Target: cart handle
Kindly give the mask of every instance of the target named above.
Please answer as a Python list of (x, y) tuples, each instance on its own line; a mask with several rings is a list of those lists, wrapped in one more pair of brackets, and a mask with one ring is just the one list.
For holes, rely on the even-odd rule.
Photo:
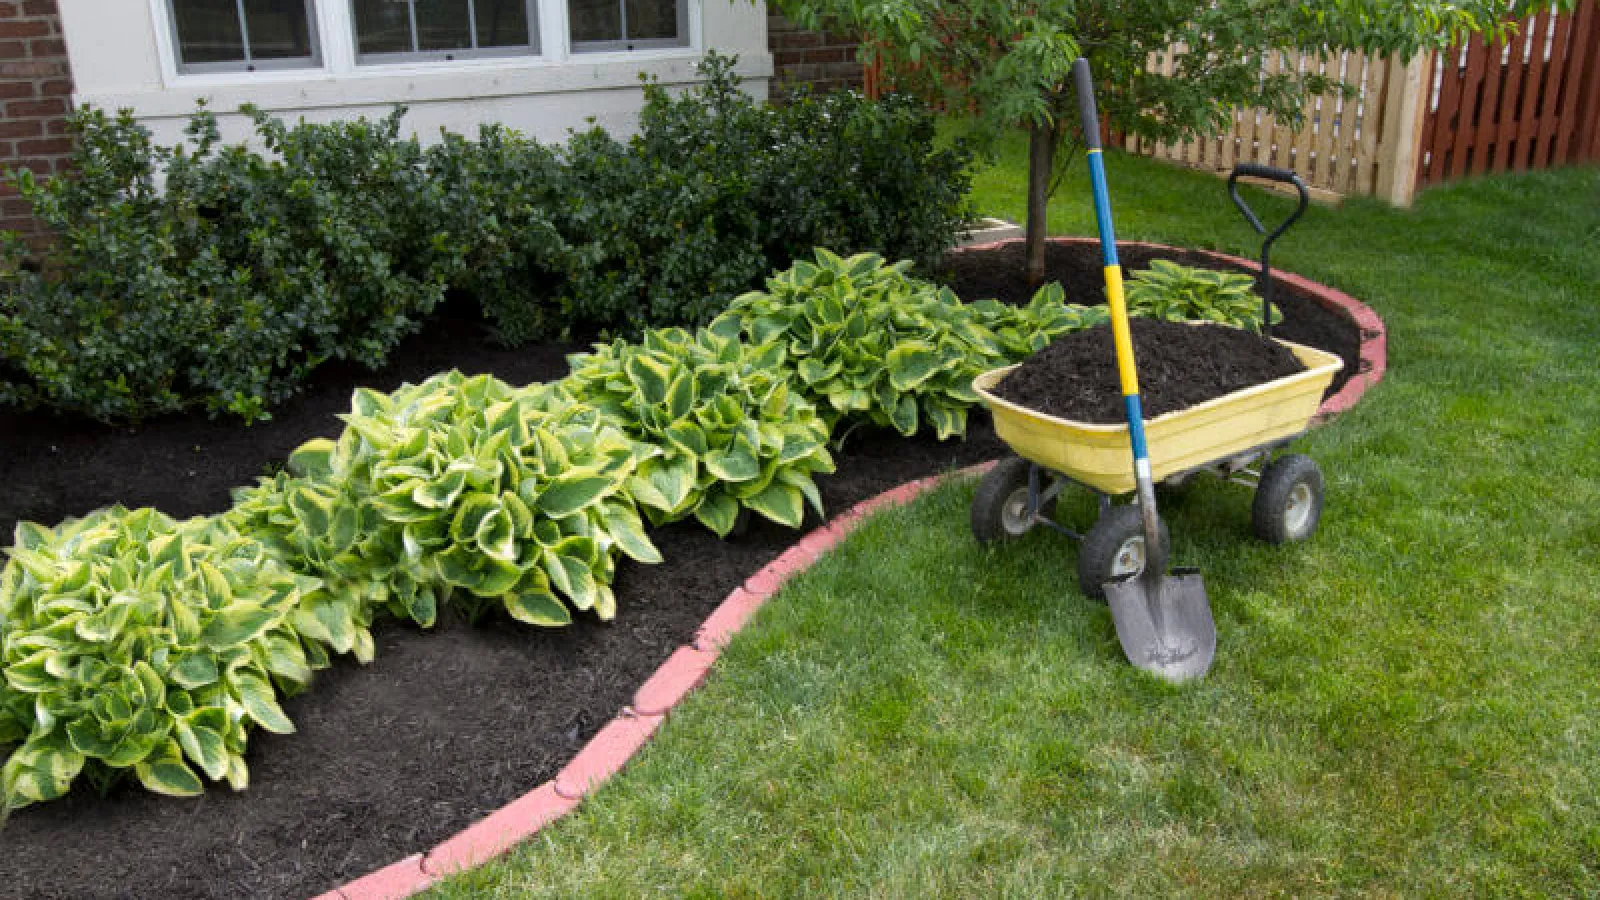
[[(1309, 191), (1302, 179), (1293, 171), (1266, 165), (1246, 162), (1236, 165), (1228, 177), (1227, 186), (1231, 199), (1256, 232), (1265, 236), (1260, 255), (1263, 300), (1261, 334), (1270, 336), (1273, 283), (1270, 266), (1270, 249), (1273, 243), (1303, 215), (1309, 204)], [(1270, 234), (1238, 191), (1237, 181), (1242, 177), (1273, 181), (1294, 185), (1300, 199), (1294, 212), (1275, 229)]]

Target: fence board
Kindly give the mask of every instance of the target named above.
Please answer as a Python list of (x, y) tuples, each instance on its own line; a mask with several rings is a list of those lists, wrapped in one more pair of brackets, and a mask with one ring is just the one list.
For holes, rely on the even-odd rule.
[(1535, 18), (1531, 57), (1518, 112), (1519, 124), (1517, 135), (1517, 151), (1513, 161), (1512, 169), (1519, 172), (1524, 171), (1531, 165), (1535, 165), (1534, 155), (1537, 151), (1538, 115), (1539, 105), (1545, 90), (1544, 84), (1546, 71), (1547, 39), (1549, 21), (1545, 12), (1540, 12)]
[(1591, 3), (1578, 7), (1571, 20), (1572, 24), (1566, 49), (1567, 57), (1563, 66), (1564, 74), (1562, 92), (1557, 110), (1559, 121), (1557, 136), (1553, 151), (1553, 163), (1559, 164), (1571, 158), (1570, 152), (1576, 140), (1580, 124), (1576, 118), (1582, 93), (1586, 67), (1595, 51), (1592, 24), (1595, 8)]

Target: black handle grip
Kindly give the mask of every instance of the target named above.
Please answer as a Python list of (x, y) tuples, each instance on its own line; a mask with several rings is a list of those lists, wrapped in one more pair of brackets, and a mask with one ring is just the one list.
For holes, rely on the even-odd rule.
[(1260, 234), (1268, 234), (1266, 228), (1238, 192), (1237, 182), (1240, 177), (1256, 178), (1290, 184), (1296, 188), (1299, 198), (1298, 207), (1283, 223), (1270, 233), (1266, 240), (1268, 246), (1280, 236), (1303, 215), (1309, 203), (1309, 190), (1301, 178), (1294, 172), (1276, 167), (1247, 162), (1237, 164), (1228, 177), (1227, 184), (1230, 197), (1252, 227)]
[(1072, 72), (1080, 115), (1080, 119), (1086, 150), (1100, 149), (1102, 145), (1099, 130), (1099, 119), (1094, 98), (1093, 83), (1088, 58), (1080, 57), (1073, 62)]
[(1256, 178), (1294, 184), (1299, 183), (1299, 177), (1292, 171), (1271, 166), (1254, 163), (1247, 162), (1237, 164), (1233, 170), (1231, 178), (1235, 179), (1241, 177)]

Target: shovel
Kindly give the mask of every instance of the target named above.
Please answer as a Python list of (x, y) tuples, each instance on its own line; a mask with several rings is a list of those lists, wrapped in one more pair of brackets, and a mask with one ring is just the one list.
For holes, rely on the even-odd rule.
[(1196, 570), (1176, 570), (1168, 576), (1144, 429), (1133, 349), (1112, 222), (1089, 60), (1079, 57), (1072, 66), (1089, 166), (1119, 373), (1124, 398), (1137, 485), (1137, 500), (1144, 528), (1145, 563), (1142, 571), (1104, 586), (1123, 653), (1134, 666), (1175, 682), (1204, 675), (1215, 656), (1216, 632), (1202, 578)]

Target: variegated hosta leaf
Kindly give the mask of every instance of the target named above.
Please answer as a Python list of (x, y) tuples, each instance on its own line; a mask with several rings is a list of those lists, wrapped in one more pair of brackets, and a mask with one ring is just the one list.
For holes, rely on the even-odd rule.
[[(978, 402), (970, 382), (985, 370), (1021, 361), (1064, 333), (1095, 324), (1096, 311), (1065, 305), (1059, 285), (1047, 286), (1025, 307), (1010, 307), (992, 300), (964, 305), (948, 290), (907, 276), (909, 262), (888, 265), (877, 255), (862, 254), (846, 259), (819, 248), (815, 263), (803, 261), (767, 280), (767, 291), (742, 294), (709, 328), (720, 336), (785, 347), (794, 389), (816, 405), (831, 426), (844, 419), (862, 420), (910, 435), (930, 423), (940, 438), (965, 434), (965, 409)], [(788, 493), (765, 494), (760, 504), (777, 517), (792, 517)]]
[[(86, 765), (129, 770), (149, 789), (185, 797), (200, 792), (203, 783), (190, 764), (212, 780), (242, 781), (247, 720), (278, 730), (293, 729), (277, 704), (276, 689), (298, 690), (311, 678), (311, 663), (291, 622), (305, 600), (323, 589), (320, 580), (294, 573), (264, 543), (243, 535), (229, 520), (201, 518), (178, 522), (152, 510), (109, 508), (51, 529), (29, 524), (19, 528), (12, 557), (0, 571), (0, 744), (18, 744), (0, 769), (0, 804), (11, 809), (62, 795)], [(321, 499), (312, 498), (305, 514), (327, 518)], [(246, 704), (224, 686), (244, 685)]]
[[(638, 444), (656, 447), (656, 453), (638, 464), (625, 488), (653, 522), (662, 524), (693, 516), (720, 536), (732, 531), (742, 505), (783, 524), (798, 526), (801, 518), (783, 506), (754, 501), (780, 476), (810, 484), (813, 473), (833, 471), (826, 447), (830, 428), (812, 403), (790, 387), (786, 343), (777, 339), (755, 344), (742, 342), (737, 333), (669, 328), (648, 331), (638, 345), (620, 341), (569, 357), (573, 372), (560, 383), (566, 393), (595, 409)], [(842, 309), (827, 307), (819, 315), (842, 316)]]

